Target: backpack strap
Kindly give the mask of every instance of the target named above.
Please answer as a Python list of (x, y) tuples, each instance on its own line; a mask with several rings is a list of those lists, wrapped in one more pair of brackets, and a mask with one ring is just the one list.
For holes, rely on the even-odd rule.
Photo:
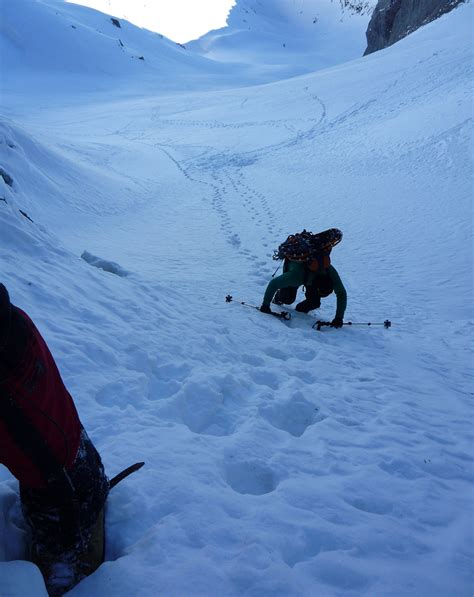
[(307, 269), (313, 273), (322, 270), (320, 269), (327, 270), (331, 264), (331, 261), (329, 255), (322, 255), (313, 257), (307, 264)]

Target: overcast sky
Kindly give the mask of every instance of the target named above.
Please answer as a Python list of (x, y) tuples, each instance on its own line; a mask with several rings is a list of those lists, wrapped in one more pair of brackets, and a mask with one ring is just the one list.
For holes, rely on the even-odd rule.
[(68, 1), (93, 8), (120, 18), (124, 18), (137, 25), (162, 34), (177, 42), (183, 43), (199, 37), (210, 30), (219, 28), (225, 25), (227, 15), (231, 7), (235, 4), (235, 0), (68, 0)]

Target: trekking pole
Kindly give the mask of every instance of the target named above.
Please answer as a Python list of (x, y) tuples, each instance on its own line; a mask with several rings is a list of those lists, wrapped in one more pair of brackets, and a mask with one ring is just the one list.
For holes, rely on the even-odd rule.
[(344, 322), (343, 326), (344, 325), (355, 326), (378, 326), (383, 325), (385, 329), (387, 329), (391, 327), (392, 323), (390, 320), (386, 320), (383, 322), (354, 322), (348, 321), (350, 322)]
[[(386, 329), (390, 328), (392, 324), (388, 319), (383, 322), (367, 322), (363, 323), (355, 322), (343, 322), (343, 326), (382, 326)], [(313, 329), (320, 331), (322, 326), (331, 326), (331, 322), (320, 321), (316, 321), (313, 325)]]
[(225, 298), (226, 302), (230, 303), (231, 302), (237, 302), (242, 305), (245, 306), (247, 306), (255, 309), (259, 309), (260, 308), (254, 305), (250, 304), (249, 304), (244, 301), (239, 301), (238, 299), (234, 299), (231, 295), (227, 295)]
[[(225, 298), (226, 302), (230, 303), (231, 302), (237, 302), (237, 303), (257, 310), (260, 311), (260, 308), (254, 305), (247, 303), (247, 302), (234, 299), (231, 295), (227, 295)], [(289, 320), (291, 319), (291, 314), (285, 311), (283, 311), (280, 313), (271, 312), (270, 314), (280, 318), (282, 319)]]
[(282, 264), (280, 263), (277, 268), (274, 272), (271, 277), (273, 278), (276, 274), (280, 268)]

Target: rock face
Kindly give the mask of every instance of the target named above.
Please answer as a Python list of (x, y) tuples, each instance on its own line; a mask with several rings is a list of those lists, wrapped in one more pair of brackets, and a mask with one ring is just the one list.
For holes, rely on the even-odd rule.
[(364, 56), (393, 44), (422, 26), (432, 21), (453, 9), (464, 0), (378, 0), (370, 21), (366, 34), (368, 44)]
[(373, 11), (373, 7), (375, 3), (373, 0), (339, 0), (341, 7), (342, 12), (348, 11), (353, 13), (360, 14), (369, 13)]

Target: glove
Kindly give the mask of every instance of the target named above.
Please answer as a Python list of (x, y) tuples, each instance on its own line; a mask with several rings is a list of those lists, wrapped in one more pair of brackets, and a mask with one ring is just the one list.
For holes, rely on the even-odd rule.
[(343, 318), (339, 317), (335, 317), (332, 321), (330, 325), (330, 327), (339, 328), (343, 327)]
[(260, 311), (267, 314), (271, 314), (272, 312), (269, 306), (261, 304)]

